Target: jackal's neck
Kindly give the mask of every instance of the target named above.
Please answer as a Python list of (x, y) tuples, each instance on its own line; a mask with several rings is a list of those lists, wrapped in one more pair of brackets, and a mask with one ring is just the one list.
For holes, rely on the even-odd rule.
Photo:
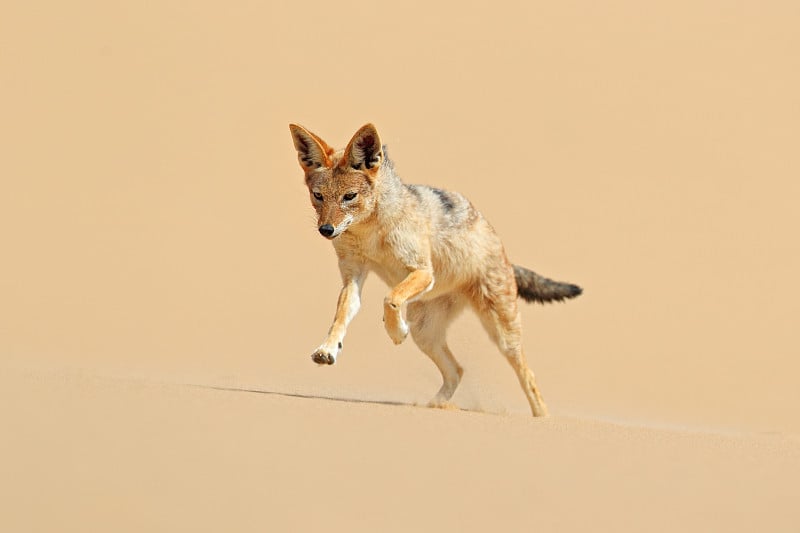
[(376, 183), (376, 195), (377, 199), (376, 212), (379, 217), (385, 222), (396, 217), (402, 217), (406, 207), (408, 192), (404, 184), (398, 175), (394, 171), (393, 167), (390, 162), (381, 169), (381, 174)]

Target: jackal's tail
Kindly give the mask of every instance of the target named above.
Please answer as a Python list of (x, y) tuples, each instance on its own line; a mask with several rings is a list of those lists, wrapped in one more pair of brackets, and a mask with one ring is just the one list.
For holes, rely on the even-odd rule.
[(515, 265), (513, 267), (518, 290), (518, 296), (529, 302), (538, 302), (543, 303), (557, 301), (562, 301), (567, 298), (572, 298), (582, 294), (582, 288), (573, 284), (555, 281), (542, 276), (526, 268)]

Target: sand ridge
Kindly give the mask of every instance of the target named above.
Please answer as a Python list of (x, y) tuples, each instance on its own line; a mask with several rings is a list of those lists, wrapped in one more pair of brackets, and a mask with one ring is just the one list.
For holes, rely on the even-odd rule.
[(110, 526), (120, 531), (163, 530), (177, 527), (208, 531), (232, 526), (242, 530), (317, 528), (364, 531), (375, 528), (395, 531), (457, 527), (473, 532), (489, 527), (520, 529), (531, 521), (548, 530), (618, 529), (668, 531), (766, 528), (789, 531), (799, 517), (792, 502), (800, 477), (800, 441), (773, 435), (725, 435), (624, 426), (599, 421), (556, 416), (538, 421), (522, 415), (492, 415), (349, 400), (339, 401), (307, 395), (255, 392), (219, 387), (160, 383), (54, 372), (7, 372), (3, 380), (5, 401), (3, 417), (9, 430), (1, 466), (14, 482), (5, 484), (4, 500), (10, 504), (0, 523), (9, 530), (102, 530)]
[[(194, 2), (118, 3), (78, 0), (71, 2), (5, 2), (0, 20), (0, 446), (0, 531), (346, 530), (797, 531), (800, 344), (796, 334), (800, 288), (798, 115), (800, 16), (795, 2), (524, 2), (505, 0), (484, 4), (319, 2)], [(387, 287), (371, 276), (336, 366), (322, 369), (309, 360), (329, 328), (341, 282), (332, 249), (318, 233), (287, 125), (300, 122), (339, 148), (366, 122), (375, 123), (402, 179), (464, 193), (497, 230), (513, 263), (583, 286), (586, 293), (565, 305), (523, 306), (524, 348), (553, 417), (532, 421), (514, 374), (469, 313), (453, 323), (448, 342), (466, 373), (449, 411), (422, 408), (440, 386), (438, 372), (410, 341), (394, 348), (380, 323)]]

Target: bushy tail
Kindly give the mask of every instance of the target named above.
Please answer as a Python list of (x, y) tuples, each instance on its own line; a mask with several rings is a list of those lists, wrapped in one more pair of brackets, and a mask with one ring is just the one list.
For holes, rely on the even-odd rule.
[(557, 301), (562, 301), (567, 298), (572, 298), (582, 294), (582, 288), (576, 285), (568, 283), (554, 281), (538, 274), (526, 268), (515, 265), (513, 267), (518, 290), (518, 296), (529, 302), (538, 302), (543, 303)]

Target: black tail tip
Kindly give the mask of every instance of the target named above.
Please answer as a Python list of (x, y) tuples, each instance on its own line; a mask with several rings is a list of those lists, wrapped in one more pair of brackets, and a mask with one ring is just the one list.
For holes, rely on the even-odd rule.
[(562, 302), (568, 299), (574, 298), (582, 294), (583, 290), (580, 286), (573, 284), (562, 284), (558, 291), (554, 294), (550, 295), (550, 297), (542, 300), (543, 303), (552, 302)]
[(573, 298), (578, 296), (582, 294), (583, 293), (583, 289), (579, 286), (574, 284), (568, 284), (566, 298)]
[(524, 300), (531, 303), (541, 303), (543, 304), (557, 302), (562, 302), (568, 299), (575, 298), (583, 293), (583, 289), (578, 285), (566, 283), (558, 283), (555, 290), (543, 291), (533, 291), (522, 289), (518, 289), (518, 296)]

